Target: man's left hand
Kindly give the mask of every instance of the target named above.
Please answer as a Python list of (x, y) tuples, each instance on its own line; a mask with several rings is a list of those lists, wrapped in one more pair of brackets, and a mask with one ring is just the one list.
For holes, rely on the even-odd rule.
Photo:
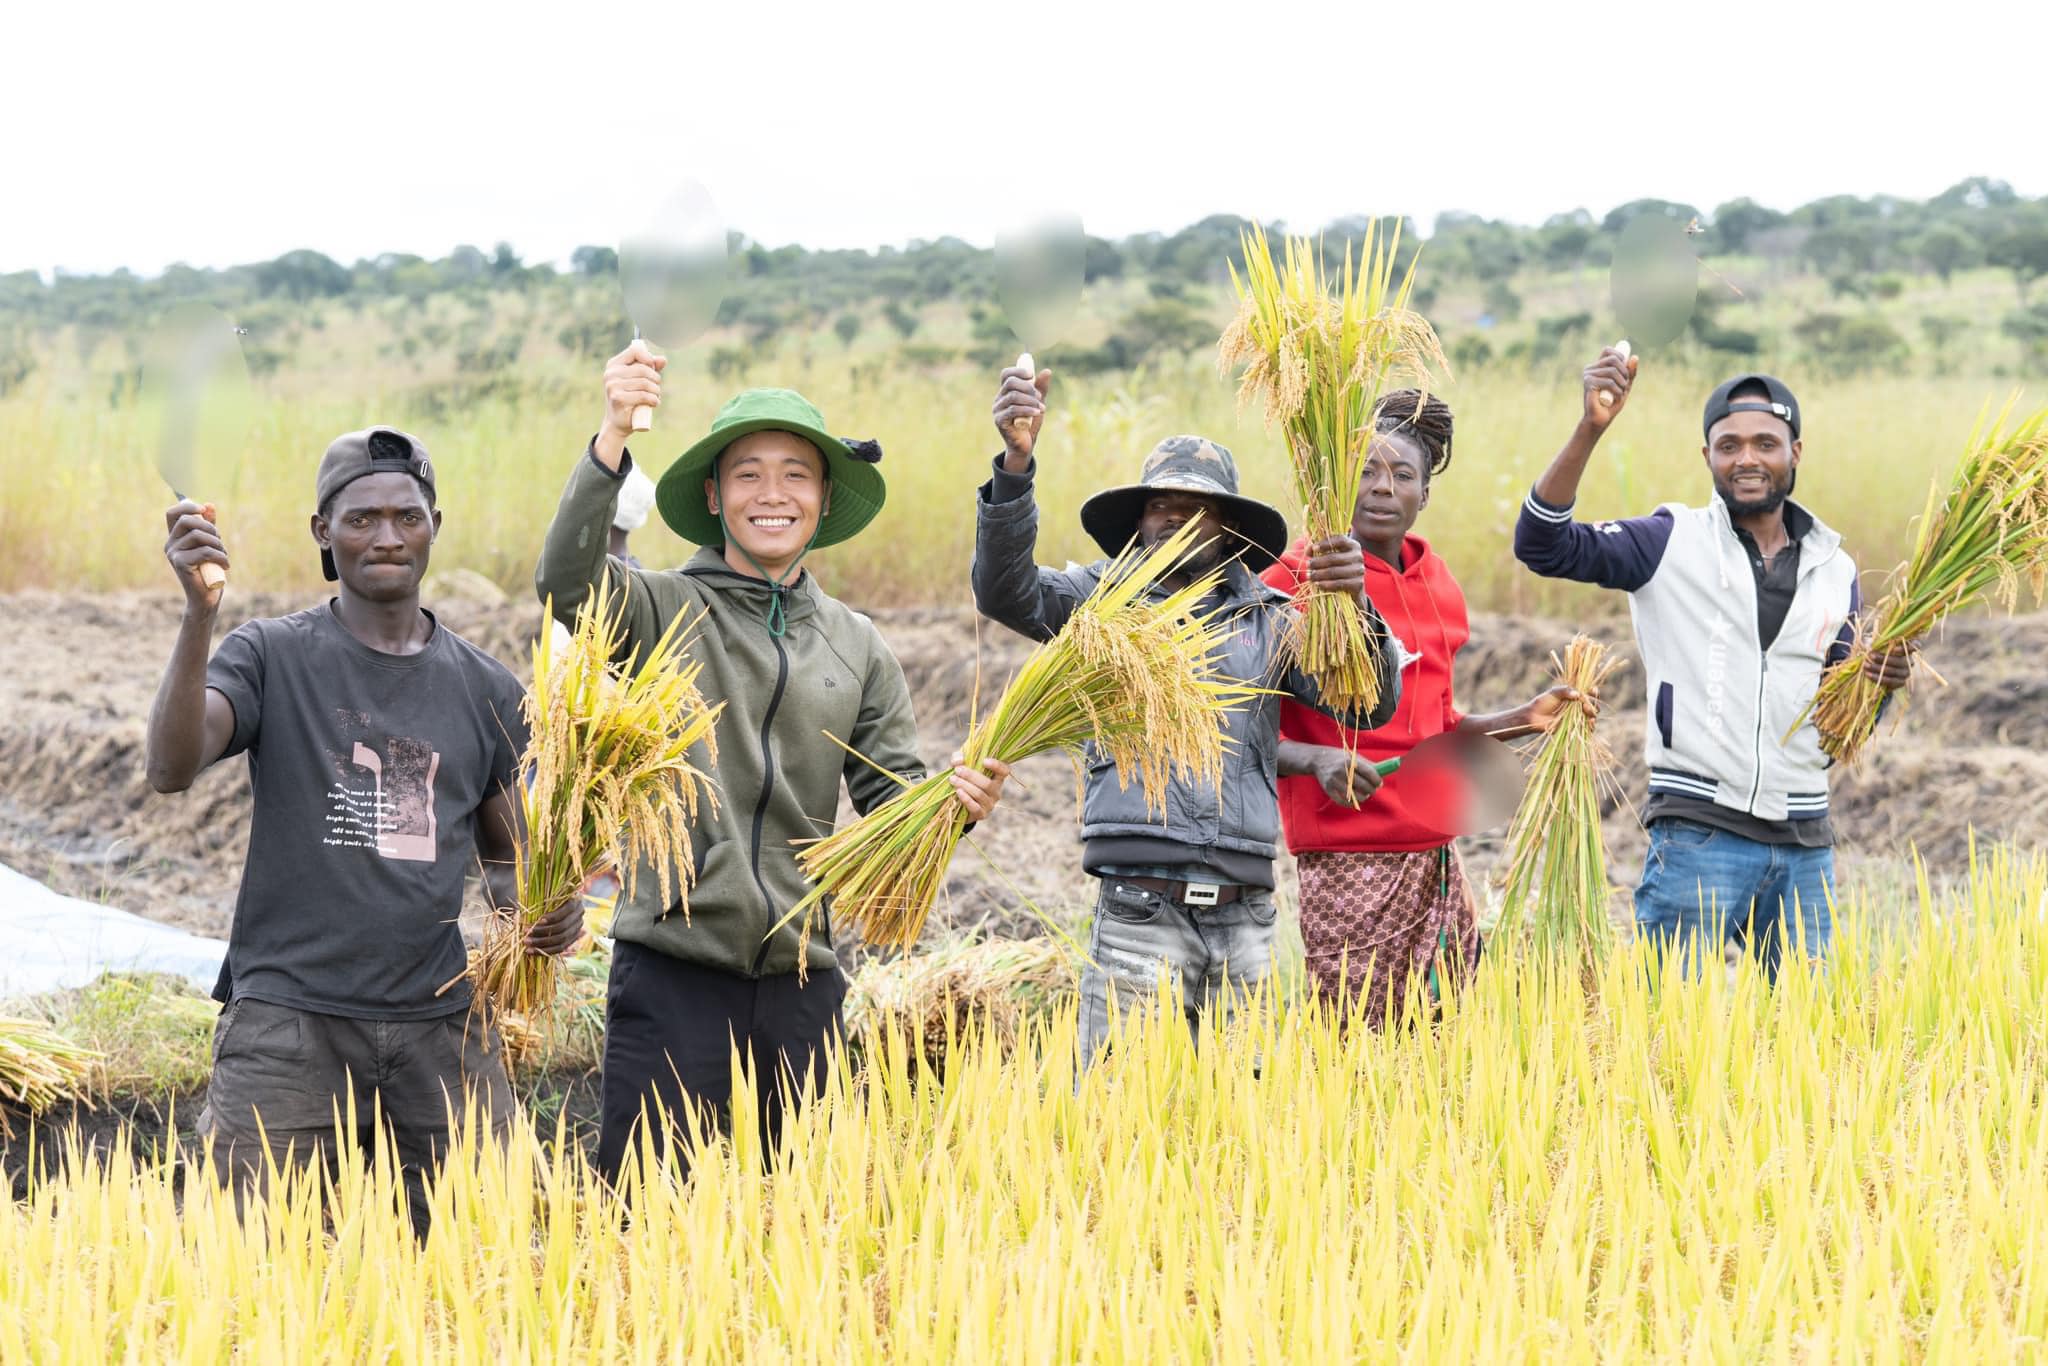
[(1356, 598), (1362, 598), (1365, 583), (1363, 553), (1358, 543), (1349, 536), (1338, 535), (1314, 542), (1310, 547), (1307, 564), (1308, 582), (1317, 589)]
[(999, 802), (1002, 788), (1012, 771), (1010, 764), (992, 758), (983, 760), (980, 769), (967, 766), (961, 753), (956, 751), (952, 757), (951, 784), (958, 799), (967, 812), (970, 820), (977, 823), (986, 820)]
[(556, 910), (534, 922), (527, 931), (526, 946), (530, 952), (550, 956), (562, 956), (575, 948), (583, 938), (586, 905), (591, 900), (615, 898), (622, 888), (616, 867), (607, 862), (587, 877), (575, 896)]
[(582, 897), (578, 896), (533, 923), (527, 931), (526, 946), (530, 952), (548, 956), (561, 956), (574, 948), (583, 936), (584, 909)]
[(1863, 675), (1886, 692), (1895, 691), (1909, 683), (1912, 667), (1912, 657), (1919, 647), (1909, 641), (1895, 646), (1882, 653), (1873, 651), (1865, 657), (1862, 667)]

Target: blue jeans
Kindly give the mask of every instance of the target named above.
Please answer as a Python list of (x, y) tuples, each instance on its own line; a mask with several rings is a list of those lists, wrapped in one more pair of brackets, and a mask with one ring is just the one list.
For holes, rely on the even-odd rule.
[(1785, 947), (1792, 946), (1817, 959), (1827, 955), (1832, 933), (1833, 849), (1764, 843), (1682, 819), (1666, 818), (1652, 823), (1643, 876), (1634, 894), (1638, 934), (1660, 953), (1674, 946), (1688, 959), (1688, 971), (1697, 976), (1709, 962), (1720, 960), (1723, 942), (1730, 933), (1761, 956), (1767, 977), (1775, 982)]

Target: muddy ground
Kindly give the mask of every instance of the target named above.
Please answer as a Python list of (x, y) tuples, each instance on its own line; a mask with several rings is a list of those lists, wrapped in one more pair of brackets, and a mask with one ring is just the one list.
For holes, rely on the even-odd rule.
[[(197, 932), (224, 935), (246, 846), (247, 779), (239, 761), (222, 765), (177, 797), (150, 793), (141, 773), (144, 718), (177, 623), (178, 601), (168, 594), (26, 595), (0, 596), (0, 860), (69, 894), (100, 900)], [(1949, 686), (1921, 681), (1896, 731), (1888, 728), (1859, 769), (1835, 781), (1835, 809), (1845, 878), (1870, 859), (1893, 860), (1912, 840), (1937, 870), (1961, 860), (1970, 833), (2048, 843), (2048, 614), (1955, 622), (1927, 653)], [(1074, 840), (1076, 795), (1071, 766), (1056, 756), (1025, 764), (997, 816), (956, 860), (940, 922), (1022, 930), (1033, 922), (1026, 900), (1052, 914), (1072, 913), (1087, 895)], [(963, 733), (977, 684), (992, 694), (1028, 650), (1028, 643), (984, 622), (963, 611), (878, 612), (876, 616), (911, 679), (928, 760), (942, 761)], [(1568, 640), (1575, 623), (1478, 614), (1459, 668), (1460, 703), (1477, 710), (1510, 704), (1542, 687), (1550, 651)], [(465, 577), (429, 596), (445, 622), (520, 670), (536, 610)], [(1632, 661), (1611, 686), (1603, 724), (1621, 758), (1617, 776), (1627, 803), (1640, 802), (1643, 687), (1624, 615), (1578, 624), (1622, 648)], [(1627, 886), (1638, 872), (1645, 836), (1624, 804), (1607, 824), (1614, 877)], [(298, 600), (231, 594), (221, 632), (249, 616), (294, 610)], [(1465, 841), (1465, 856), (1477, 872), (1491, 870), (1501, 850), (1495, 835)]]

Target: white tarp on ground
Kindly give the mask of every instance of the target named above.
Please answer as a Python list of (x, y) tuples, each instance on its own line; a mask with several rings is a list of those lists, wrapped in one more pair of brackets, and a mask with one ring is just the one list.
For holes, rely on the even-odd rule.
[(213, 988), (227, 948), (225, 941), (195, 935), (113, 908), (59, 894), (38, 882), (0, 864), (0, 990), (0, 999), (83, 986), (105, 971), (151, 971), (182, 976), (205, 991)]

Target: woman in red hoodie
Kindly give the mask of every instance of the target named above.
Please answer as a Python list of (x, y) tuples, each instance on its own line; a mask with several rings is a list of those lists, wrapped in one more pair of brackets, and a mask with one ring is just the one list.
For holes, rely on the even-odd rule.
[[(1469, 635), (1465, 598), (1446, 564), (1411, 528), (1429, 499), (1430, 480), (1451, 461), (1452, 414), (1446, 403), (1411, 389), (1386, 394), (1356, 501), (1351, 533), (1365, 551), (1366, 591), (1396, 638), (1403, 673), (1400, 701), (1391, 721), (1376, 731), (1344, 733), (1333, 720), (1283, 701), (1278, 770), (1280, 805), (1289, 848), (1298, 857), (1301, 929), (1308, 975), (1321, 995), (1346, 1004), (1363, 992), (1366, 1017), (1376, 1025), (1399, 1015), (1412, 972), (1430, 972), (1430, 991), (1437, 991), (1437, 968), (1456, 976), (1476, 963), (1480, 944), (1472, 902), (1448, 835), (1418, 817), (1399, 770), (1382, 781), (1371, 767), (1445, 731), (1505, 739), (1548, 730), (1574, 690), (1556, 686), (1514, 709), (1490, 714), (1461, 714), (1453, 703), (1453, 662)], [(1298, 542), (1262, 576), (1281, 591), (1299, 592), (1305, 580), (1305, 542)]]

